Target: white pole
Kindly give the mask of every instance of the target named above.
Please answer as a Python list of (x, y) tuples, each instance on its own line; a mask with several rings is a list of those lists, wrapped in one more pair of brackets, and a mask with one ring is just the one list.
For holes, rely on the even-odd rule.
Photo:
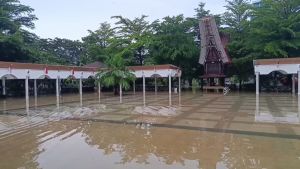
[(98, 91), (99, 103), (101, 102), (101, 84), (102, 83), (98, 82)]
[(34, 79), (34, 96), (37, 97), (37, 81), (38, 80)]
[(6, 78), (4, 78), (6, 77), (2, 78), (2, 90), (3, 88), (2, 93), (4, 97), (6, 94)]
[(3, 113), (6, 113), (7, 108), (6, 105), (7, 103), (5, 99), (3, 101)]
[(300, 97), (300, 71), (298, 71), (298, 94)]
[(171, 81), (171, 75), (169, 75), (169, 103), (170, 107), (172, 103), (171, 97), (172, 91), (171, 86), (172, 88), (171, 84), (172, 86)]
[(300, 99), (298, 97), (298, 118), (300, 122)]
[(259, 82), (260, 84), (259, 80), (260, 74), (259, 72), (256, 72), (256, 95), (259, 95)]
[(59, 79), (60, 81), (59, 75), (56, 79), (56, 100), (57, 108), (59, 108), (60, 101), (59, 94), (60, 96), (59, 85)]
[(26, 76), (25, 83), (25, 93), (26, 107), (26, 111), (29, 112), (29, 76)]
[(157, 89), (157, 78), (155, 76), (155, 93), (156, 95), (158, 90)]
[(178, 91), (179, 89), (179, 94), (181, 94), (181, 77), (180, 75), (178, 81), (179, 84), (178, 89), (179, 87)]
[(143, 74), (143, 97), (144, 107), (146, 104), (146, 99), (145, 92), (146, 94), (145, 83), (145, 77)]
[(120, 103), (122, 103), (122, 85), (120, 83), (119, 87), (120, 95)]
[(34, 79), (34, 91), (35, 105), (35, 110), (37, 107), (37, 81), (38, 80)]
[(258, 116), (259, 116), (260, 112), (260, 107), (259, 109), (260, 104), (259, 106), (260, 103), (259, 99), (259, 95), (256, 95), (256, 111), (255, 115)]
[(295, 75), (293, 73), (292, 78), (292, 94), (294, 95), (296, 90), (295, 89)]
[(80, 100), (80, 106), (82, 107), (83, 106), (82, 93), (82, 78), (81, 76), (79, 82), (79, 86)]
[(179, 82), (179, 90), (178, 88), (179, 92), (179, 105), (181, 105), (181, 77), (180, 75), (178, 80)]

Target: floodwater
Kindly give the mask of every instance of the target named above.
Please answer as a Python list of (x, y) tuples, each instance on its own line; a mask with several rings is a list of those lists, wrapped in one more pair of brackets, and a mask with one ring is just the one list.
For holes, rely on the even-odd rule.
[(298, 169), (300, 165), (300, 119), (299, 102), (296, 96), (285, 94), (263, 94), (257, 98), (255, 94), (235, 93), (224, 96), (219, 94), (183, 93), (180, 97), (174, 93), (170, 101), (167, 93), (162, 93), (156, 94), (148, 92), (144, 106), (142, 93), (126, 93), (123, 98), (123, 104), (119, 104), (119, 98), (107, 93), (102, 94), (100, 100), (97, 93), (84, 94), (82, 105), (78, 94), (61, 96), (59, 105), (56, 105), (56, 96), (43, 96), (36, 98), (31, 98), (29, 111), (26, 111), (25, 100), (21, 98), (1, 100), (0, 107), (0, 169), (29, 169), (33, 168), (52, 169), (93, 169), (99, 168), (108, 169), (112, 168), (145, 169), (149, 168), (166, 169), (179, 169), (183, 168), (194, 169)]

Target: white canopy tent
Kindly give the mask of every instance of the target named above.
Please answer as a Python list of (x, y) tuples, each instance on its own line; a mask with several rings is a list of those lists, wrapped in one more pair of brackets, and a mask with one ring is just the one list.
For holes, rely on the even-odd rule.
[(300, 58), (281, 58), (277, 59), (267, 59), (255, 60), (254, 62), (254, 66), (256, 78), (256, 94), (259, 95), (259, 79), (260, 75), (267, 75), (271, 73), (272, 72), (276, 71), (280, 72), (284, 74), (291, 74), (292, 76), (292, 93), (295, 94), (295, 89), (296, 75), (298, 75), (298, 94), (300, 97)]
[[(37, 86), (36, 79), (56, 79), (56, 88), (57, 104), (59, 107), (60, 85), (60, 79), (66, 79), (68, 78), (79, 79), (79, 86), (80, 100), (82, 105), (82, 80), (95, 77), (98, 71), (106, 68), (92, 67), (63, 66), (57, 65), (36, 64), (28, 63), (4, 62), (0, 62), (0, 76), (2, 80), (2, 85), (3, 87), (2, 94), (6, 96), (6, 92), (5, 79), (25, 79), (25, 87), (26, 107), (29, 108), (29, 79), (34, 79), (34, 92), (35, 98), (37, 95)], [(169, 78), (169, 94), (171, 98), (171, 77), (179, 77), (179, 92), (181, 92), (180, 82), (181, 74), (181, 69), (173, 65), (156, 65), (154, 66), (136, 66), (128, 67), (137, 78), (143, 78), (143, 88), (144, 104), (145, 102), (145, 93), (146, 89), (145, 84), (145, 78), (155, 78), (155, 92), (157, 92), (156, 78), (159, 77), (165, 78)], [(99, 100), (100, 100), (101, 87), (100, 83), (98, 84)], [(122, 102), (122, 89), (120, 86), (120, 102)], [(134, 94), (135, 92), (135, 82), (134, 84)]]

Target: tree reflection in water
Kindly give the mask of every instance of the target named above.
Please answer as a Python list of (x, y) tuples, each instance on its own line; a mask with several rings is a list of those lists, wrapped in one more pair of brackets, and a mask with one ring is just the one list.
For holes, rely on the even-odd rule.
[(30, 132), (26, 132), (5, 138), (0, 139), (0, 168), (54, 168), (56, 167), (73, 168), (85, 166), (88, 168), (106, 168), (110, 167), (117, 168), (194, 168), (210, 169), (212, 168), (221, 169), (250, 168), (283, 168), (296, 169), (300, 163), (299, 157), (300, 144), (299, 140), (276, 138), (261, 137), (223, 133), (208, 132), (166, 128), (152, 128), (143, 130), (132, 125), (125, 125), (95, 122), (68, 121), (67, 120), (50, 123), (44, 126), (33, 128)]

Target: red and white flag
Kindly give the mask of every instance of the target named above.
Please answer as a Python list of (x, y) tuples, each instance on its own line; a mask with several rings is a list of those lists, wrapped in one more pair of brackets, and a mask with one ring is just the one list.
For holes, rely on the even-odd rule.
[(47, 76), (48, 73), (48, 68), (46, 66), (44, 71)]

